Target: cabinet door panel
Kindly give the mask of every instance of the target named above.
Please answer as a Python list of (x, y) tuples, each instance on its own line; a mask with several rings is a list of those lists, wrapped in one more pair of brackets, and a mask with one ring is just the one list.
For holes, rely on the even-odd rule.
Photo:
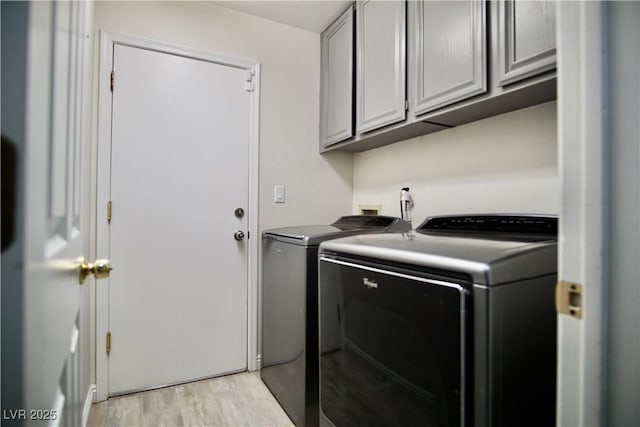
[(359, 133), (370, 131), (405, 119), (406, 115), (405, 105), (406, 93), (406, 5), (404, 1), (365, 1), (357, 5), (357, 108), (357, 129)]
[(421, 114), (482, 93), (486, 92), (486, 64), (487, 60), (486, 43), (486, 15), (485, 2), (480, 0), (452, 1), (424, 1), (416, 2), (412, 11), (414, 16), (416, 44), (415, 75), (417, 79), (414, 105), (416, 114)]
[(353, 47), (354, 43), (353, 8), (349, 8), (344, 14), (322, 33), (321, 40), (321, 100), (320, 105), (321, 109), (320, 132), (321, 143), (324, 148), (353, 136)]
[(540, 0), (512, 1), (511, 0), (498, 2), (498, 38), (500, 57), (500, 87), (532, 76), (542, 72), (555, 69), (556, 63), (555, 16), (555, 2)]

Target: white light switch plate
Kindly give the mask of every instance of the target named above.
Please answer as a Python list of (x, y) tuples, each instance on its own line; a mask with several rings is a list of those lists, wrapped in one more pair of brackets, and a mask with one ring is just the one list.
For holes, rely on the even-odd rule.
[(285, 201), (285, 186), (283, 185), (275, 185), (274, 188), (274, 202), (277, 203), (284, 203)]

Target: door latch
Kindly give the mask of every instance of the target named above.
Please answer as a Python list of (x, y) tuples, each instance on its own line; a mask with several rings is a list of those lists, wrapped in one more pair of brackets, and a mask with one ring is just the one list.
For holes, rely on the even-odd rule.
[(556, 286), (555, 300), (556, 304), (556, 310), (558, 314), (565, 314), (578, 319), (582, 319), (582, 305), (583, 287), (581, 284), (563, 281), (559, 281)]

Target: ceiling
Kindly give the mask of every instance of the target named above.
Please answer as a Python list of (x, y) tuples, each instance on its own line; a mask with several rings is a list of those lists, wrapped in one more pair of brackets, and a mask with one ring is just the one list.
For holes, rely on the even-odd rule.
[(230, 1), (215, 1), (215, 4), (221, 6), (252, 15), (264, 18), (313, 32), (320, 33), (343, 12), (352, 1), (330, 0), (308, 0), (278, 1), (274, 0), (258, 1), (251, 1), (234, 0)]

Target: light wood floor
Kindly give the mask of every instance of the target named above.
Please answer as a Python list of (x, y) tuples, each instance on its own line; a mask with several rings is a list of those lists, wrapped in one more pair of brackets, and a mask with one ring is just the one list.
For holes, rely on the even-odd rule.
[(93, 404), (88, 421), (88, 427), (135, 426), (171, 427), (186, 426), (210, 426), (293, 427), (292, 423), (261, 380), (258, 372), (246, 372), (233, 375), (114, 398)]

